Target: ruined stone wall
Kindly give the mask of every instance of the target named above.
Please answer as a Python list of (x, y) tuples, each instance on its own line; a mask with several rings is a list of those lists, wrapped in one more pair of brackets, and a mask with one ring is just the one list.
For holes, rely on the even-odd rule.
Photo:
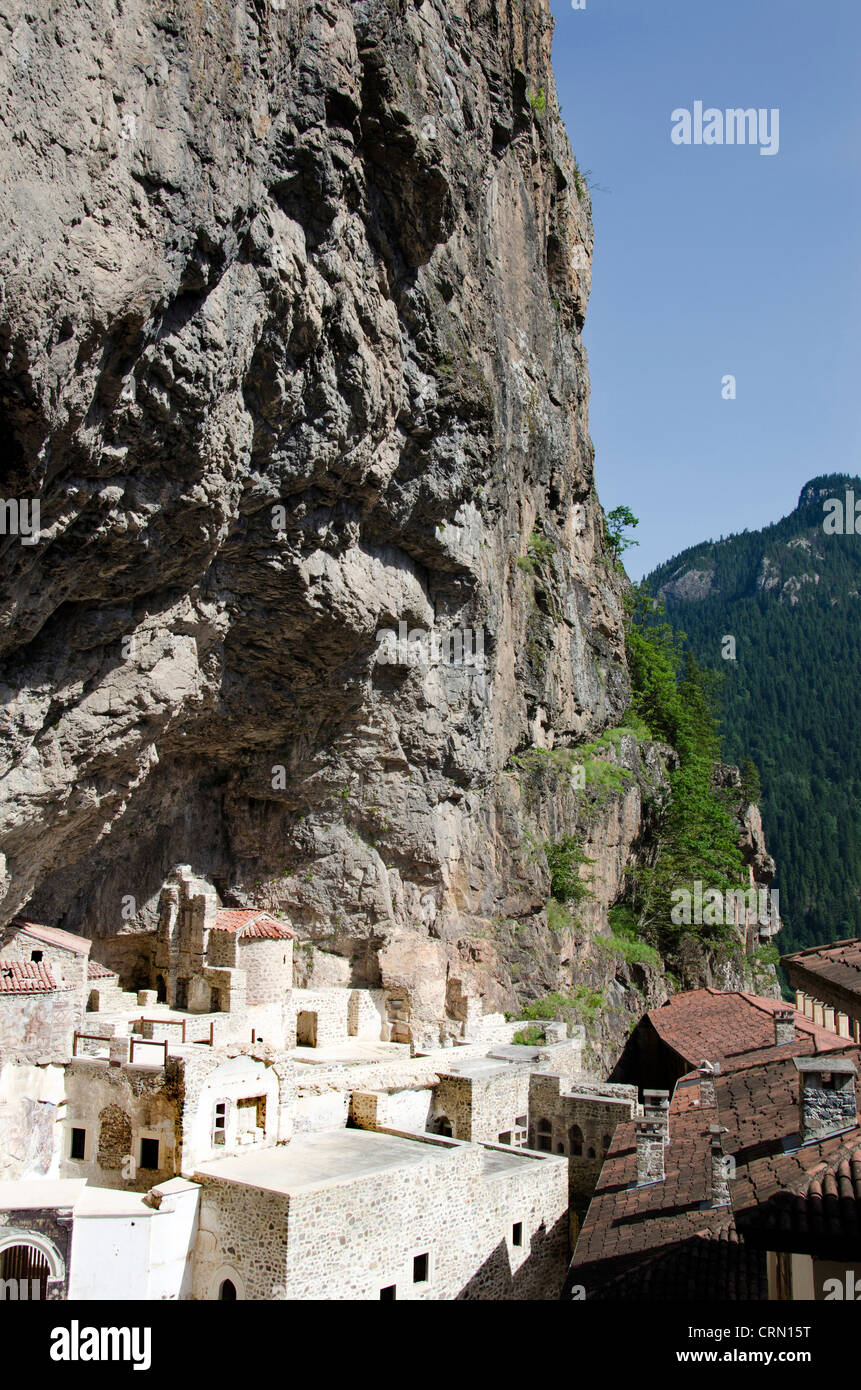
[(65, 988), (42, 994), (0, 994), (0, 1059), (4, 1062), (61, 1062), (72, 1056), (73, 1034), (80, 1024), (80, 994), (76, 988)]
[[(77, 1059), (66, 1068), (66, 1106), (63, 1125), (64, 1134), (60, 1177), (81, 1177), (97, 1186), (143, 1191), (176, 1175), (179, 1170), (178, 1134), (182, 1100), (181, 1074), (173, 1060), (166, 1070), (161, 1067), (116, 1066), (99, 1059)], [(141, 1140), (145, 1138), (159, 1141), (159, 1165), (157, 1169), (140, 1167)], [(85, 1159), (77, 1160), (70, 1157), (71, 1129), (82, 1128), (86, 1131)]]

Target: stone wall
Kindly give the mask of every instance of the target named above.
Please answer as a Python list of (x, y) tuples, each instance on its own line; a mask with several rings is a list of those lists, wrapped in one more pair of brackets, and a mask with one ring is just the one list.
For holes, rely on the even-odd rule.
[[(299, 1045), (325, 1046), (345, 1042), (349, 1035), (349, 1021), (350, 991), (339, 988), (318, 990), (293, 990), (292, 1005), (297, 1024), (297, 1038)], [(302, 1014), (308, 1016), (307, 1023), (315, 1028), (315, 1042), (308, 1041), (312, 1034), (302, 1031)], [(310, 1021), (312, 1015), (317, 1022), (313, 1026)]]
[(582, 1213), (595, 1187), (607, 1151), (618, 1123), (635, 1117), (639, 1112), (637, 1087), (633, 1086), (576, 1080), (571, 1087), (559, 1076), (533, 1074), (530, 1080), (529, 1143), (532, 1149), (568, 1156), (569, 1186), (572, 1204)]
[[(169, 1059), (167, 1068), (137, 1065), (117, 1066), (96, 1058), (78, 1058), (66, 1068), (66, 1097), (60, 1177), (80, 1177), (96, 1185), (142, 1192), (170, 1178), (179, 1170), (179, 1127), (182, 1099), (182, 1073), (177, 1059)], [(141, 1140), (158, 1140), (158, 1168), (141, 1168)], [(71, 1158), (71, 1129), (85, 1129), (84, 1160)]]
[(460, 1075), (456, 1073), (442, 1073), (435, 1091), (431, 1123), (435, 1128), (446, 1118), (450, 1124), (452, 1136), (461, 1140), (504, 1142), (500, 1137), (504, 1134), (511, 1136), (518, 1132), (525, 1136), (529, 1103), (530, 1072), (528, 1068), (503, 1064), (500, 1069), (489, 1075)]
[(80, 995), (77, 988), (66, 988), (43, 994), (0, 994), (0, 1057), (5, 1062), (61, 1062), (71, 1057), (74, 1031), (79, 1027), (80, 1011)]
[[(518, 1157), (514, 1169), (491, 1173), (482, 1147), (413, 1139), (427, 1145), (421, 1163), (304, 1187), (288, 1196), (240, 1186), (203, 1175), (195, 1297), (207, 1298), (225, 1269), (236, 1269), (248, 1299), (379, 1300), (381, 1289), (395, 1285), (397, 1299), (436, 1301), (456, 1299), (558, 1298), (568, 1258), (566, 1169), (558, 1160)], [(414, 1258), (428, 1255), (428, 1280), (414, 1283)], [(521, 1243), (515, 1244), (517, 1224)]]

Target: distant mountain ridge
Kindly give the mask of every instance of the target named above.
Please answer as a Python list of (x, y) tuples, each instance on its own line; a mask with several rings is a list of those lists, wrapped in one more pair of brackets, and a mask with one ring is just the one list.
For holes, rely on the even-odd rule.
[[(856, 503), (861, 509), (861, 476), (829, 473), (809, 480), (801, 490), (795, 510), (770, 526), (691, 546), (647, 575), (643, 586), (664, 599), (668, 621), (685, 635), (699, 663), (725, 676), (721, 689), (725, 759), (738, 764), (749, 754), (758, 767), (762, 783), (761, 807), (769, 846), (777, 861), (784, 950), (861, 933), (861, 740), (856, 736), (861, 700), (861, 535), (849, 530)], [(846, 533), (832, 533), (846, 512)]]

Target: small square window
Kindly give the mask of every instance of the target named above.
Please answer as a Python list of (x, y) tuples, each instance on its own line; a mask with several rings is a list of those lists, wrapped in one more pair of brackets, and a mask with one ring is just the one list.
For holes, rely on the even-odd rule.
[(527, 1128), (527, 1117), (525, 1114), (516, 1117), (515, 1121), (515, 1125), (520, 1128)]
[(380, 1300), (396, 1300), (396, 1285), (392, 1285), (381, 1288), (379, 1296)]
[(498, 1143), (502, 1145), (511, 1145), (512, 1139), (512, 1135), (511, 1130), (498, 1134)]
[(413, 1262), (413, 1282), (418, 1283), (427, 1282), (429, 1273), (429, 1256), (427, 1252), (414, 1257)]
[(72, 1128), (71, 1133), (70, 1158), (74, 1160), (85, 1160), (86, 1138), (86, 1130), (82, 1128)]
[(143, 1169), (159, 1170), (159, 1141), (156, 1139), (146, 1138), (142, 1138), (140, 1144), (140, 1160), (139, 1167)]
[(523, 1227), (521, 1222), (513, 1224), (512, 1231), (512, 1245), (515, 1247), (522, 1247), (523, 1243)]
[(31, 962), (40, 963), (43, 959), (43, 952), (40, 950), (33, 950), (31, 953)]

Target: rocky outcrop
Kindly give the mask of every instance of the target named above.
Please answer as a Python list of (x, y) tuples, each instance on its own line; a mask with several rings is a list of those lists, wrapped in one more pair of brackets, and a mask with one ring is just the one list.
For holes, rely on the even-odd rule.
[[(547, 926), (548, 872), (534, 835), (556, 836), (571, 816), (570, 789), (556, 785), (524, 815), (528, 785), (512, 757), (580, 745), (618, 723), (629, 702), (619, 582), (594, 488), (583, 330), (593, 237), (589, 197), (560, 120), (550, 60), (551, 24), (547, 0), (231, 0), (217, 9), (182, 0), (61, 0), (48, 18), (14, 0), (4, 12), (2, 120), (10, 139), (0, 172), (7, 229), (0, 321), (0, 390), (11, 453), (4, 498), (39, 506), (38, 535), (5, 534), (0, 595), (2, 734), (0, 905), (3, 921), (19, 910), (100, 939), (100, 956), (132, 978), (144, 957), (162, 879), (178, 861), (213, 880), (226, 904), (260, 904), (287, 915), (304, 940), (304, 980), (387, 988), (417, 1041), (439, 1039), (476, 997), (488, 1011), (589, 977), (590, 925), (613, 899), (640, 830), (642, 751), (629, 789), (595, 813), (587, 845), (598, 887), (578, 930)], [(458, 658), (463, 632), (482, 638), (483, 664)], [(640, 988), (625, 962), (612, 975), (618, 989)], [(384, 652), (378, 637), (388, 631), (407, 636)]]
[[(511, 991), (486, 965), (483, 923), (543, 907), (541, 876), (510, 838), (514, 794), (502, 771), (516, 750), (585, 738), (617, 720), (627, 701), (618, 579), (606, 553), (587, 430), (588, 375), (581, 340), (593, 239), (589, 200), (559, 116), (550, 62), (551, 22), (546, 4), (262, 1), (221, 7), (68, 0), (48, 19), (14, 2), (5, 19), (3, 120), (12, 139), (2, 178), (7, 221), (0, 386), (13, 451), (6, 496), (40, 502), (39, 541), (3, 539), (3, 918), (20, 909), (101, 938), (152, 926), (158, 885), (175, 862), (187, 859), (232, 902), (261, 901), (286, 912), (305, 937), (342, 955), (355, 982), (409, 988), (417, 1025), (444, 1018), (453, 980), (473, 976), (493, 1004)], [(483, 631), (486, 667), (379, 662), (377, 634), (400, 625), (429, 632)]]

